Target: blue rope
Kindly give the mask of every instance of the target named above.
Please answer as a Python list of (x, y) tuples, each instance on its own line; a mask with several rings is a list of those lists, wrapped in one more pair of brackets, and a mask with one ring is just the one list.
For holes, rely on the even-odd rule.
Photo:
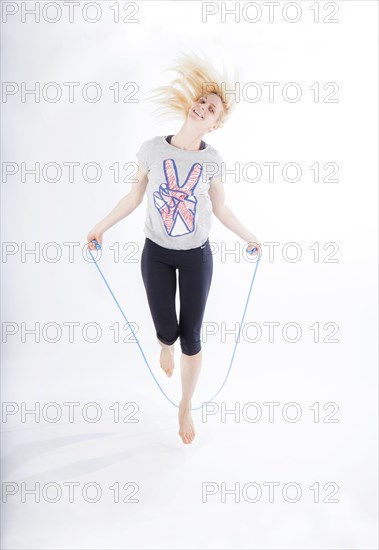
[[(88, 249), (93, 260), (98, 270), (110, 292), (135, 338), (147, 366), (158, 387), (169, 402), (176, 407), (180, 407), (169, 398), (160, 385), (149, 365), (138, 339), (135, 334), (115, 296), (110, 287), (90, 249)], [(229, 375), (234, 358), (243, 322), (247, 308), (259, 261), (260, 261), (260, 256), (256, 264), (254, 274), (251, 283), (243, 314), (241, 321), (237, 338), (231, 360), (225, 379), (217, 393), (208, 401), (204, 402), (201, 406), (190, 409), (195, 410), (202, 409), (204, 403), (212, 402), (220, 392), (224, 386)], [(101, 249), (101, 245), (96, 240), (92, 240), (97, 249)], [(254, 248), (250, 251), (246, 253), (252, 254), (256, 248)]]

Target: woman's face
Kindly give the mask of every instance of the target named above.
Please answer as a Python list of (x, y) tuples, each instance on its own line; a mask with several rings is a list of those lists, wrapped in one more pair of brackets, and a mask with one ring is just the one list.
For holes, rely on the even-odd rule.
[(204, 132), (212, 131), (217, 128), (217, 121), (223, 109), (222, 100), (217, 94), (211, 93), (207, 95), (201, 96), (198, 101), (194, 102), (189, 111), (188, 116), (189, 119), (195, 121)]

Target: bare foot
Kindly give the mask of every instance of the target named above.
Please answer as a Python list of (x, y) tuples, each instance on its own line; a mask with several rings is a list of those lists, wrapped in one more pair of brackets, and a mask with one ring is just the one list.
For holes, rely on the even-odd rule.
[(178, 415), (179, 419), (179, 432), (178, 432), (182, 439), (183, 443), (187, 444), (192, 443), (195, 436), (195, 430), (192, 418), (191, 411), (191, 405), (185, 404), (181, 402), (179, 406), (179, 411)]
[(167, 377), (171, 377), (172, 375), (175, 364), (174, 363), (174, 351), (173, 347), (170, 349), (166, 347), (161, 349), (160, 358), (160, 365), (164, 372), (166, 373)]

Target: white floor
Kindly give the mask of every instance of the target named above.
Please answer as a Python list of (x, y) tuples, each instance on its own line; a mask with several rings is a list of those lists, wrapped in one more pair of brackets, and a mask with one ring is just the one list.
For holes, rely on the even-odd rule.
[[(95, 344), (85, 342), (79, 333), (72, 344), (64, 333), (58, 343), (10, 338), (3, 355), (3, 401), (7, 402), (8, 416), (2, 418), (3, 549), (238, 549), (377, 549), (376, 391), (375, 342), (376, 318), (367, 299), (374, 277), (366, 279), (367, 294), (358, 296), (342, 276), (346, 266), (307, 266), (295, 269), (273, 266), (261, 259), (244, 324), (256, 322), (263, 331), (259, 342), (240, 341), (227, 383), (206, 416), (197, 410), (194, 414), (197, 434), (193, 445), (183, 445), (177, 432), (177, 409), (165, 399), (152, 378), (136, 343), (115, 343), (109, 327), (124, 320), (94, 266), (70, 267), (79, 292), (61, 293), (58, 266), (37, 316), (43, 324), (51, 321), (50, 308), (62, 316), (54, 322), (98, 322), (103, 328), (102, 338)], [(133, 292), (105, 262), (101, 266), (128, 318), (139, 325), (138, 339), (163, 390), (177, 403), (180, 389), (179, 346), (175, 376), (167, 380), (157, 364), (159, 347), (152, 337), (153, 332), (137, 265), (128, 267)], [(222, 266), (216, 260), (213, 284), (204, 323), (232, 328), (241, 318), (253, 270), (251, 265), (229, 266), (240, 273), (240, 283), (223, 292)], [(234, 337), (215, 335), (203, 343), (203, 366), (193, 406), (213, 397), (225, 377), (234, 347)], [(322, 342), (332, 330), (320, 328), (321, 342), (314, 343), (311, 324), (339, 323), (338, 343)], [(302, 329), (302, 337), (296, 344), (283, 341), (282, 325), (295, 321)], [(31, 416), (21, 417), (22, 403), (29, 409), (37, 402), (44, 411), (37, 423)], [(270, 344), (265, 322), (280, 322), (280, 332)], [(34, 296), (25, 305), (24, 321), (31, 324)], [(291, 423), (296, 408), (285, 405), (294, 401), (302, 417)], [(37, 486), (40, 502), (24, 491)], [(87, 404), (97, 402), (98, 422), (89, 422), (96, 410)], [(74, 501), (70, 502), (69, 483), (76, 483)], [(268, 403), (277, 403), (271, 423)], [(77, 403), (71, 421), (68, 403)], [(277, 483), (270, 502), (269, 483)], [(48, 421), (59, 411), (63, 414), (57, 422)], [(222, 416), (226, 408), (237, 413)], [(318, 407), (320, 422), (313, 420)], [(338, 422), (325, 422), (327, 415)], [(24, 296), (31, 291), (27, 281)], [(251, 421), (260, 409), (261, 417)], [(89, 482), (88, 495), (82, 493)], [(115, 501), (118, 486), (119, 502)]]

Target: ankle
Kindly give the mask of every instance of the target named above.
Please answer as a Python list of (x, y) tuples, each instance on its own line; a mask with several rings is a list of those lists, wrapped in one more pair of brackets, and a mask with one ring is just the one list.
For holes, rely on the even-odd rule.
[(174, 353), (174, 344), (170, 345), (163, 344), (162, 342), (159, 342), (161, 346), (162, 350), (163, 351), (167, 352)]
[(179, 405), (179, 408), (182, 410), (191, 410), (192, 406), (192, 405), (191, 401), (185, 400), (182, 399)]

